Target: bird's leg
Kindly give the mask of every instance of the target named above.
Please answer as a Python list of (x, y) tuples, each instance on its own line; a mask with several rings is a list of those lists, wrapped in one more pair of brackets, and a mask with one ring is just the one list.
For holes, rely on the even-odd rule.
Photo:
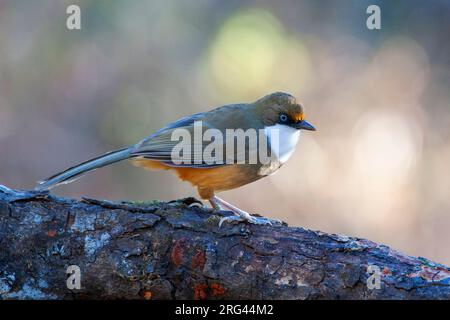
[(263, 217), (257, 217), (253, 216), (247, 212), (240, 209), (216, 196), (212, 196), (209, 200), (211, 204), (214, 208), (219, 210), (223, 207), (233, 212), (236, 216), (230, 216), (222, 218), (219, 223), (219, 228), (223, 222), (228, 221), (226, 222), (241, 221), (246, 221), (253, 224), (266, 225), (278, 224), (282, 224), (281, 220), (275, 219), (271, 219)]
[(225, 209), (221, 206), (219, 202), (217, 202), (214, 200), (215, 196), (213, 196), (213, 197), (209, 199), (209, 201), (213, 209), (217, 211), (224, 211)]

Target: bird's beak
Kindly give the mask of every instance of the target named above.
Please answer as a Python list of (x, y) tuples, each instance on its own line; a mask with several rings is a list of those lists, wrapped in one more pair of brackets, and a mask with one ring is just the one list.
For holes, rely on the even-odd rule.
[(294, 125), (296, 129), (300, 129), (312, 131), (316, 131), (315, 127), (306, 121), (304, 120), (300, 120), (302, 121), (299, 121)]

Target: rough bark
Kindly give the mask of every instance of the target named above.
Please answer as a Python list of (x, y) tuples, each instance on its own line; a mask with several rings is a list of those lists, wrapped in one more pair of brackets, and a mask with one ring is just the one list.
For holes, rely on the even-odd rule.
[[(133, 203), (87, 199), (77, 200), (59, 198), (48, 194), (12, 190), (0, 185), (0, 299), (105, 299), (114, 298), (137, 299), (434, 299), (450, 299), (450, 268), (425, 259), (412, 257), (368, 240), (285, 226), (257, 226), (244, 223), (218, 225), (219, 217), (229, 214), (191, 205), (198, 201), (192, 198), (169, 202)], [(66, 268), (75, 264), (81, 268), (81, 289), (68, 290)], [(369, 264), (380, 268), (381, 289), (369, 288), (367, 282), (371, 274), (367, 272)]]

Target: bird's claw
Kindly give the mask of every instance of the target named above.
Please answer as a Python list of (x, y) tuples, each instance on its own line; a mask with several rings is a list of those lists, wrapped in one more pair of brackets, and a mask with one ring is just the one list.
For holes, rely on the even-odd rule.
[(245, 221), (244, 220), (242, 217), (235, 215), (231, 216), (227, 216), (220, 219), (219, 224), (219, 229), (222, 226), (223, 222), (229, 222), (229, 223)]
[(194, 202), (190, 204), (189, 203), (188, 207), (191, 208), (195, 207), (204, 208), (204, 204), (200, 202)]
[(259, 217), (251, 216), (251, 219), (247, 220), (251, 223), (261, 225), (282, 225), (282, 221), (278, 219), (272, 219), (264, 217)]
[(273, 219), (262, 217), (257, 217), (250, 215), (248, 217), (244, 217), (236, 215), (232, 216), (229, 216), (221, 218), (219, 222), (219, 229), (223, 223), (223, 222), (227, 222), (231, 223), (236, 222), (244, 222), (246, 221), (251, 224), (262, 225), (282, 225), (282, 224), (281, 220), (277, 219)]

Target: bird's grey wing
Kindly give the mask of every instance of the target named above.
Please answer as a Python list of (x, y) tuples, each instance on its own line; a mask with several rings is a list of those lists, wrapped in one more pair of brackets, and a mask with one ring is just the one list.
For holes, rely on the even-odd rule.
[[(138, 143), (132, 153), (133, 157), (140, 157), (156, 161), (160, 161), (169, 166), (186, 167), (215, 167), (224, 165), (223, 161), (216, 163), (208, 163), (203, 160), (203, 150), (210, 142), (201, 140), (201, 144), (199, 147), (194, 140), (194, 123), (201, 120), (203, 113), (198, 113), (191, 116), (180, 119), (162, 128)], [(181, 156), (178, 152), (173, 152), (174, 147), (180, 144), (181, 140), (175, 138), (177, 129), (180, 133), (182, 130), (191, 137), (190, 141), (184, 141), (191, 146), (187, 150), (190, 154)], [(207, 123), (202, 122), (202, 131), (211, 128)], [(185, 160), (190, 158), (190, 162)], [(202, 161), (193, 161), (199, 159)]]
[[(206, 113), (199, 113), (181, 119), (172, 123), (149, 136), (136, 145), (132, 155), (162, 162), (170, 166), (191, 167), (215, 167), (233, 163), (241, 163), (242, 159), (258, 159), (259, 133), (256, 131), (257, 139), (257, 143), (252, 143), (245, 141), (245, 148), (239, 148), (236, 138), (232, 138), (234, 142), (232, 153), (226, 151), (227, 142), (231, 139), (225, 133), (227, 129), (239, 129), (246, 130), (250, 128), (243, 126), (246, 122), (245, 115), (237, 104), (221, 107)], [(208, 129), (216, 129), (221, 132), (222, 136), (221, 142), (214, 141), (217, 147), (222, 149), (222, 157), (216, 162), (206, 161), (203, 157), (203, 152), (207, 146), (212, 142), (194, 138), (194, 129), (196, 121), (201, 121), (202, 138), (204, 132)], [(179, 145), (180, 141), (172, 137), (176, 130), (186, 130), (191, 137), (190, 146), (187, 150), (189, 154), (182, 157), (177, 153), (172, 152), (175, 146)], [(224, 123), (234, 123), (236, 128), (225, 128)], [(187, 163), (182, 161), (190, 158), (191, 162)], [(198, 158), (202, 161), (193, 161)], [(226, 119), (229, 117), (233, 119)]]

